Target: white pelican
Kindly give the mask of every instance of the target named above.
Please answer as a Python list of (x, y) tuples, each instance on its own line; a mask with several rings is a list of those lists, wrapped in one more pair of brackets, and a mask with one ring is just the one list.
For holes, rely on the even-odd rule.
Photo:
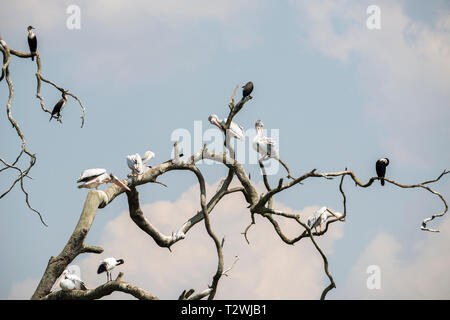
[(32, 29), (36, 29), (34, 27), (30, 26), (29, 25), (27, 29), (28, 31), (28, 42), (31, 55), (32, 54), (31, 58), (33, 62), (34, 60), (34, 56), (36, 52), (37, 48), (37, 39), (35, 35), (32, 30)]
[[(242, 140), (244, 137), (243, 127), (236, 123), (232, 121), (230, 124), (229, 130), (227, 132), (227, 138), (229, 132), (230, 136), (240, 140)], [(215, 125), (220, 129), (223, 131), (227, 121), (227, 117), (222, 120), (219, 119), (217, 115), (213, 114), (208, 117), (209, 122), (214, 125)]]
[(112, 281), (111, 272), (115, 267), (124, 263), (124, 260), (122, 259), (116, 259), (112, 257), (108, 258), (107, 258), (101, 261), (101, 263), (98, 268), (97, 273), (99, 274), (103, 272), (106, 272), (107, 274), (107, 281)]
[(276, 158), (277, 156), (276, 148), (276, 144), (274, 140), (266, 137), (263, 130), (263, 123), (261, 120), (257, 120), (255, 124), (255, 129), (257, 130), (257, 134), (253, 140), (253, 149), (262, 155), (261, 160), (266, 160), (270, 158)]
[(317, 227), (320, 226), (320, 232), (322, 232), (322, 225), (324, 225), (328, 219), (329, 218), (334, 216), (335, 217), (339, 219), (342, 215), (342, 214), (333, 212), (325, 206), (317, 210), (313, 216), (309, 217), (307, 223), (310, 229), (314, 228), (317, 233)]
[(376, 168), (377, 176), (381, 178), (381, 185), (384, 186), (385, 182), (383, 178), (385, 177), (386, 169), (386, 168), (389, 164), (389, 159), (387, 158), (380, 158), (376, 163)]
[(84, 283), (80, 278), (80, 277), (66, 269), (63, 272), (58, 283), (55, 287), (59, 285), (62, 290), (64, 291), (68, 291), (76, 289), (77, 290), (88, 290), (88, 289)]
[(87, 188), (91, 189), (93, 188), (97, 189), (100, 184), (107, 183), (113, 183), (117, 185), (123, 189), (127, 191), (132, 191), (116, 177), (112, 174), (107, 173), (106, 169), (94, 168), (96, 169), (88, 169), (83, 171), (80, 177), (77, 181), (77, 183), (83, 182), (83, 184), (79, 185), (78, 188)]
[(270, 158), (276, 159), (280, 163), (282, 164), (288, 173), (288, 178), (292, 178), (290, 171), (286, 164), (279, 158), (276, 148), (276, 141), (265, 136), (263, 129), (264, 123), (260, 120), (255, 121), (255, 128), (257, 131), (257, 135), (254, 137), (252, 146), (254, 150), (261, 154), (261, 157), (259, 161), (261, 165), (263, 160), (267, 160)]
[(127, 158), (127, 163), (128, 167), (132, 170), (133, 175), (145, 173), (146, 169), (146, 168), (145, 164), (153, 158), (155, 157), (155, 153), (151, 151), (146, 151), (143, 158), (137, 153), (133, 155), (128, 155)]

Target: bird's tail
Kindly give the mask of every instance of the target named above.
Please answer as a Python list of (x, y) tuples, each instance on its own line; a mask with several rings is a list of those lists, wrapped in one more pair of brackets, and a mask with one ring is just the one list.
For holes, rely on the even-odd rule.
[(106, 266), (106, 265), (102, 263), (102, 265), (101, 263), (98, 269), (97, 272), (99, 274), (103, 272), (107, 271)]
[(384, 186), (385, 182), (383, 178), (381, 180), (381, 185)]
[(53, 116), (53, 114), (52, 114), (49, 120), (49, 122), (52, 120)]
[(34, 55), (31, 56), (32, 61), (34, 61)]

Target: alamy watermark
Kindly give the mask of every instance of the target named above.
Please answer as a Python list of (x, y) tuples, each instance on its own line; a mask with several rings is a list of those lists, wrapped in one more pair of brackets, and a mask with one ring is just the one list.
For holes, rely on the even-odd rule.
[(66, 20), (66, 27), (70, 30), (77, 30), (81, 29), (81, 10), (79, 6), (75, 5), (69, 5), (66, 10), (66, 13), (70, 15), (68, 17)]
[(369, 16), (366, 21), (366, 25), (369, 30), (380, 30), (381, 28), (381, 10), (379, 6), (375, 5), (371, 5), (367, 7), (366, 12)]
[[(202, 150), (204, 144), (206, 144), (209, 151), (220, 153), (227, 152), (227, 156), (231, 156), (224, 144), (225, 138), (223, 132), (216, 128), (203, 128), (203, 121), (196, 120), (193, 124), (193, 133), (189, 130), (185, 128), (177, 128), (171, 133), (171, 142), (178, 142), (179, 152), (184, 154), (184, 156), (189, 156)], [(234, 138), (230, 139), (230, 146), (234, 149), (236, 160), (242, 164), (247, 164), (254, 165), (258, 164), (259, 157), (261, 157), (253, 147), (253, 140), (257, 133), (256, 129), (250, 128), (244, 131), (244, 138), (240, 140)], [(278, 173), (280, 167), (280, 163), (274, 159), (263, 161), (267, 175), (274, 175)], [(276, 151), (279, 156), (280, 153), (279, 147), (280, 129), (264, 129), (265, 135), (274, 141), (276, 146)], [(199, 163), (210, 165), (218, 163), (209, 159), (202, 159)], [(174, 151), (172, 151), (172, 158), (174, 158)], [(209, 121), (206, 126), (210, 126)]]
[(367, 278), (366, 283), (366, 285), (369, 290), (375, 290), (373, 289), (380, 290), (381, 288), (381, 270), (379, 266), (377, 265), (369, 265), (366, 270), (366, 273), (371, 275)]

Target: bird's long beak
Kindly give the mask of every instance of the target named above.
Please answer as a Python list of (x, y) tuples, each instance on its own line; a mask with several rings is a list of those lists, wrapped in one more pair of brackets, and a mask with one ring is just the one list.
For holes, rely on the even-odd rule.
[(216, 119), (214, 119), (214, 122), (217, 127), (221, 129), (222, 129), (222, 126), (220, 122)]
[(111, 181), (118, 186), (123, 189), (127, 191), (131, 191), (132, 190), (118, 179), (118, 178), (111, 174)]
[(338, 214), (331, 211), (327, 208), (327, 211), (332, 214), (335, 218), (340, 219), (342, 218), (343, 214), (339, 214), (338, 216)]

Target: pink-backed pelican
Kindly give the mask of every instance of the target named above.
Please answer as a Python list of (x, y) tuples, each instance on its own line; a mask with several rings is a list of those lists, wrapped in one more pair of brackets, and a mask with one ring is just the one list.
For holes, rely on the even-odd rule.
[(253, 147), (255, 151), (262, 155), (261, 160), (262, 161), (266, 160), (270, 158), (277, 158), (276, 145), (274, 140), (266, 137), (264, 133), (263, 128), (264, 124), (261, 120), (257, 120), (255, 124), (255, 128), (257, 133), (253, 140)]
[[(232, 121), (230, 124), (229, 130), (227, 130), (227, 136), (229, 132), (231, 137), (241, 140), (243, 140), (244, 136), (243, 127), (236, 123)], [(217, 126), (217, 127), (223, 131), (227, 121), (227, 117), (222, 120), (219, 119), (217, 115), (213, 114), (208, 117), (209, 122), (212, 124)]]
[(326, 222), (328, 219), (334, 216), (338, 219), (342, 216), (342, 214), (333, 212), (325, 206), (317, 210), (314, 215), (308, 218), (307, 223), (310, 229), (314, 228), (317, 233), (317, 227), (321, 226), (320, 227), (320, 232), (322, 232), (322, 227)]
[(60, 287), (63, 291), (80, 290), (88, 290), (88, 289), (83, 281), (75, 274), (66, 269), (67, 270), (64, 270), (58, 282), (55, 286), (55, 288)]
[(144, 165), (153, 158), (155, 157), (155, 153), (151, 151), (146, 151), (143, 158), (137, 153), (133, 155), (128, 155), (127, 158), (127, 163), (128, 167), (132, 170), (132, 174), (135, 175), (139, 175), (145, 173), (147, 166)]
[(79, 184), (78, 188), (86, 188), (93, 189), (93, 188), (97, 189), (99, 185), (106, 183), (113, 183), (127, 191), (132, 191), (115, 176), (112, 173), (110, 174), (107, 173), (106, 169), (96, 168), (94, 169), (88, 169), (83, 171), (80, 177), (77, 181), (77, 183), (84, 183), (80, 185)]
[(122, 259), (116, 259), (112, 257), (108, 258), (107, 258), (101, 261), (101, 263), (98, 268), (97, 273), (99, 274), (103, 272), (106, 272), (107, 276), (107, 282), (112, 280), (111, 272), (115, 267), (124, 263), (124, 260)]
[(259, 161), (262, 166), (262, 162), (271, 158), (275, 159), (281, 163), (288, 173), (288, 178), (292, 178), (290, 171), (286, 164), (279, 158), (278, 153), (276, 149), (276, 141), (265, 136), (263, 128), (264, 124), (260, 119), (255, 122), (255, 128), (257, 132), (256, 136), (254, 137), (252, 145), (254, 150), (261, 154), (261, 157)]

